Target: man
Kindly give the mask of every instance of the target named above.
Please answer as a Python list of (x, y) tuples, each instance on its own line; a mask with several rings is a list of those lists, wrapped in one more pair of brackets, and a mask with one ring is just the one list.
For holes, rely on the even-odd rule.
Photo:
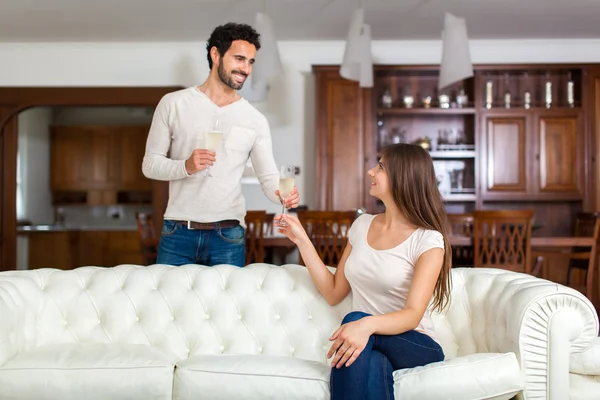
[[(264, 193), (272, 201), (280, 205), (278, 186), (279, 173), (274, 160), (269, 126), (265, 117), (237, 93), (251, 73), (256, 54), (260, 47), (259, 35), (250, 25), (229, 23), (215, 28), (207, 43), (209, 76), (203, 84), (167, 94), (160, 101), (155, 111), (147, 141), (142, 168), (144, 175), (151, 179), (169, 181), (169, 198), (161, 234), (157, 263), (179, 265), (195, 263), (205, 265), (230, 264), (242, 267), (245, 263), (245, 203), (241, 190), (241, 180), (246, 162), (250, 158)], [(222, 140), (215, 151), (206, 150), (207, 134), (218, 122), (222, 132)], [(297, 207), (300, 201), (296, 187), (284, 202), (287, 208)], [(205, 175), (208, 165), (210, 173)]]

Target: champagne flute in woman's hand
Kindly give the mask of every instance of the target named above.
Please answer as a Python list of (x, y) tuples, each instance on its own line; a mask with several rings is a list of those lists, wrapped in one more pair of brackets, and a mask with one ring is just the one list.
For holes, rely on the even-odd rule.
[[(294, 187), (295, 179), (295, 167), (292, 165), (283, 165), (280, 170), (279, 189), (279, 195), (283, 201), (282, 210), (282, 214), (285, 214), (286, 210), (285, 200), (289, 197)], [(282, 219), (280, 225), (286, 224)]]

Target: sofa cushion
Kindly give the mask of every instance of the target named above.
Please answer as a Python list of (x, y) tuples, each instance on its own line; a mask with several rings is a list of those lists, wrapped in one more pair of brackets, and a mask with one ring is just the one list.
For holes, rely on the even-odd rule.
[(0, 386), (2, 394), (1, 398), (35, 400), (66, 399), (74, 400), (83, 399), (110, 399), (129, 400), (138, 399), (171, 400), (174, 366), (177, 360), (175, 356), (157, 348), (143, 345), (107, 343), (105, 344), (63, 344), (43, 346), (19, 354), (0, 367)]
[(600, 337), (597, 337), (593, 342), (591, 346), (583, 352), (572, 352), (570, 355), (570, 360), (569, 367), (570, 372), (582, 375), (600, 375)]
[(396, 371), (394, 375), (395, 400), (413, 399), (426, 400), (439, 400), (442, 392), (444, 400), (472, 400), (495, 399), (510, 399), (524, 388), (524, 379), (515, 355), (511, 353), (480, 353), (471, 355), (458, 357), (442, 362), (434, 363), (421, 367)]
[(571, 373), (569, 376), (569, 389), (570, 400), (597, 400), (600, 396), (600, 376), (584, 375)]
[(329, 381), (330, 367), (324, 363), (291, 357), (252, 355), (203, 355), (193, 356), (177, 363), (175, 372), (174, 385), (174, 400), (229, 400), (284, 399), (289, 400), (302, 399), (306, 400), (329, 399)]

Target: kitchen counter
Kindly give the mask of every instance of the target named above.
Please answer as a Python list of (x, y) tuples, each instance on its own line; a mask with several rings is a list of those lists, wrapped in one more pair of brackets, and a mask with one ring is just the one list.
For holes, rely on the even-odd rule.
[(26, 225), (17, 227), (17, 233), (40, 232), (56, 232), (79, 231), (137, 231), (137, 225), (119, 225), (115, 224), (93, 225), (70, 225)]
[(137, 228), (130, 223), (103, 223), (99, 220), (97, 224), (35, 225), (19, 226), (17, 236), (28, 242), (27, 249), (27, 269), (44, 268), (72, 269), (82, 266), (96, 265), (101, 266), (112, 266), (122, 264), (143, 264), (141, 244)]

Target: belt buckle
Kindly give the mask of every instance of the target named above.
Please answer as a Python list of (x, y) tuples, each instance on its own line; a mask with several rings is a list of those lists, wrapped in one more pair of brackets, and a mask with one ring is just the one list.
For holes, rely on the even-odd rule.
[(195, 229), (191, 227), (191, 225), (192, 221), (188, 220), (187, 222), (187, 226), (188, 230), (195, 230)]

